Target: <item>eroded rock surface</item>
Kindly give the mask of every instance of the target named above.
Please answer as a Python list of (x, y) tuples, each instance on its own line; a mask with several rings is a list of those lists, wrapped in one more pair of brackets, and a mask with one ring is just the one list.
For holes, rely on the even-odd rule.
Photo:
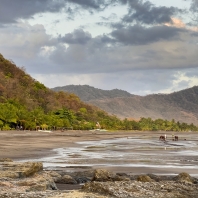
[(53, 178), (52, 179), (51, 175), (43, 171), (43, 164), (39, 162), (26, 162), (22, 163), (9, 161), (4, 161), (0, 163), (0, 192), (3, 193), (9, 192), (10, 193), (25, 192), (36, 191), (40, 191), (53, 190), (57, 189), (56, 185)]
[[(192, 177), (186, 173), (181, 173), (176, 176), (159, 176), (151, 174), (143, 175), (134, 175), (123, 173), (115, 174), (104, 169), (100, 169), (90, 172), (73, 173), (69, 175), (65, 172), (60, 174), (55, 171), (43, 171), (43, 167), (42, 163), (36, 162), (29, 162), (21, 163), (13, 162), (9, 159), (0, 161), (0, 198), (198, 198), (198, 179)], [(58, 182), (62, 184), (76, 185), (76, 183), (85, 183), (80, 190), (58, 190), (55, 182)]]
[(130, 180), (130, 179), (124, 176), (120, 176), (104, 169), (97, 169), (96, 171), (95, 169), (94, 175), (92, 181), (104, 182), (111, 181), (119, 181), (128, 180), (126, 181)]
[(60, 178), (56, 180), (56, 183), (69, 184), (77, 184), (77, 181), (70, 176), (69, 175), (65, 175)]
[(151, 198), (149, 197), (156, 198), (198, 198), (198, 185), (194, 184), (189, 184), (179, 182), (179, 183), (172, 181), (150, 182), (128, 181), (105, 182), (98, 182), (92, 181), (94, 182), (87, 183), (83, 186), (83, 190), (87, 192), (98, 193), (112, 197), (121, 198)]
[(9, 161), (4, 161), (0, 163), (0, 178), (6, 177), (9, 178), (19, 178), (28, 177), (33, 175), (38, 172), (43, 170), (43, 164), (39, 162), (26, 162), (22, 163)]
[(95, 171), (92, 181), (87, 183), (83, 186), (83, 190), (87, 192), (97, 193), (108, 196), (112, 197), (123, 198), (146, 198), (150, 197), (155, 198), (198, 198), (198, 187), (197, 183), (198, 183), (196, 178), (192, 178), (189, 174), (185, 173), (181, 173), (175, 177), (166, 176), (157, 176), (152, 174), (144, 175), (134, 175), (128, 179), (130, 177), (125, 174), (119, 174), (115, 175), (107, 170), (100, 169)]

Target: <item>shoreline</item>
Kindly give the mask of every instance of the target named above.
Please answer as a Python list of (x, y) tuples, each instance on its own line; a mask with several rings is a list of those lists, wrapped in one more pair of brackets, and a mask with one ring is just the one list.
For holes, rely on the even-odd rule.
[[(1, 140), (0, 147), (0, 158), (10, 158), (15, 161), (31, 161), (31, 159), (40, 159), (54, 155), (56, 156), (58, 154), (53, 150), (58, 148), (62, 148), (66, 149), (72, 147), (82, 147), (82, 145), (77, 144), (77, 142), (92, 141), (107, 140), (111, 139), (124, 138), (131, 139), (129, 138), (153, 139), (157, 140), (160, 135), (166, 133), (168, 138), (170, 139), (173, 132), (165, 132), (159, 131), (155, 132), (145, 131), (147, 132), (127, 131), (121, 131), (111, 132), (107, 131), (103, 132), (94, 131), (74, 131), (65, 131), (64, 132), (56, 131), (51, 133), (34, 131), (0, 131), (0, 136)], [(170, 174), (170, 172), (165, 169), (161, 169), (149, 167), (140, 167), (136, 166), (132, 167), (106, 166), (107, 167), (101, 167), (114, 172), (123, 172), (128, 173), (133, 172), (138, 174), (145, 173), (151, 173), (156, 174)], [(198, 133), (178, 132), (174, 132), (177, 134), (183, 139), (188, 136), (188, 139), (192, 139), (194, 133), (198, 138)], [(65, 168), (69, 171), (85, 171), (94, 167), (83, 168), (79, 166), (74, 167), (70, 168), (66, 166)], [(182, 170), (172, 169), (175, 175), (183, 171)], [(188, 172), (194, 176), (195, 172), (193, 169)], [(101, 168), (99, 165), (94, 168)], [(196, 142), (198, 139), (195, 139)]]

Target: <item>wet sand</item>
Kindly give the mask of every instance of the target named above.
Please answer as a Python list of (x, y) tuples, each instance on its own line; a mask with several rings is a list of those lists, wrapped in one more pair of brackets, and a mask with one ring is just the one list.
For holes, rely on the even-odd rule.
[(54, 155), (52, 149), (70, 147), (74, 146), (76, 142), (87, 141), (101, 140), (106, 139), (110, 139), (129, 136), (130, 132), (106, 132), (80, 131), (71, 130), (73, 131), (65, 131), (63, 132), (59, 131), (55, 131), (50, 133), (46, 132), (32, 131), (0, 131), (0, 158), (10, 158), (14, 160), (19, 160), (35, 158), (41, 158), (39, 157)]
[[(115, 172), (123, 172), (136, 174), (147, 173), (170, 174), (176, 174), (184, 171), (190, 174), (197, 174), (197, 170), (191, 166), (179, 169), (171, 166), (167, 166), (161, 167), (162, 163), (153, 167), (146, 164), (152, 162), (152, 157), (154, 162), (158, 156), (162, 156), (162, 160), (166, 153), (167, 155), (166, 146), (169, 150), (175, 142), (171, 140), (173, 132), (166, 132), (168, 140), (167, 142), (159, 142), (159, 136), (164, 134), (164, 132), (130, 132), (126, 131), (112, 132), (86, 131), (66, 131), (62, 132), (58, 131), (50, 133), (34, 131), (0, 131), (0, 158), (10, 158), (14, 160), (29, 160), (27, 161), (35, 160), (39, 161), (53, 158), (53, 156), (57, 156), (58, 149), (64, 148), (64, 151), (68, 150), (69, 155), (65, 155), (70, 158), (69, 165), (66, 166), (63, 160), (64, 156), (59, 157), (64, 169), (71, 171), (76, 171), (89, 170), (93, 168), (105, 168)], [(151, 156), (150, 162), (144, 162), (142, 166), (136, 165), (139, 158), (129, 161), (128, 159), (120, 165), (119, 162), (111, 161), (111, 165), (106, 166), (106, 161), (109, 161), (109, 156), (99, 159), (94, 159), (90, 156), (86, 159), (86, 163), (91, 164), (83, 166), (83, 160), (78, 158), (79, 152), (74, 152), (76, 148), (84, 149), (86, 144), (87, 152), (91, 154), (92, 150), (96, 149), (94, 155), (97, 154), (98, 150), (101, 151), (101, 148), (94, 148), (89, 146), (86, 142), (98, 142), (103, 140), (111, 143), (111, 141), (116, 141), (120, 138), (126, 141), (119, 147), (111, 148), (112, 155), (116, 156), (116, 152), (120, 152), (125, 145), (130, 143), (138, 145), (139, 143), (138, 153), (141, 157), (149, 153), (150, 146), (154, 141), (158, 146), (153, 156)], [(198, 133), (181, 132), (173, 133), (179, 136), (179, 140), (177, 144), (188, 142), (188, 144), (194, 143), (196, 146), (198, 142)], [(193, 161), (193, 165), (198, 166), (198, 151), (193, 147), (192, 149), (193, 155), (184, 153), (180, 159), (180, 166), (183, 163), (189, 165), (189, 161)], [(173, 151), (171, 155), (165, 160), (173, 160), (176, 155)], [(134, 149), (130, 149), (123, 152), (131, 153), (134, 152)], [(145, 146), (141, 146), (141, 140), (144, 145)], [(53, 159), (55, 160), (59, 161), (57, 157)], [(97, 164), (105, 163), (103, 166)], [(77, 159), (79, 161), (73, 161), (73, 159)], [(130, 166), (127, 165), (130, 161)], [(50, 168), (57, 168), (56, 166)], [(105, 153), (107, 148), (105, 147)], [(71, 164), (74, 163), (79, 162), (76, 164)], [(116, 166), (113, 166), (115, 162)]]

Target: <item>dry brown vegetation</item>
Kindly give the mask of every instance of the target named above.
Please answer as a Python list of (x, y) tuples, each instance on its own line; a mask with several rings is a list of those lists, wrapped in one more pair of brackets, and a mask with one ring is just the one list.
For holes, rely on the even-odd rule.
[[(142, 117), (149, 117), (153, 119), (158, 119), (158, 118), (170, 120), (174, 119), (177, 121), (198, 124), (198, 85), (191, 88), (169, 94), (155, 94), (144, 96), (136, 96), (125, 92), (121, 90), (116, 90), (116, 95), (114, 90), (110, 91), (106, 91), (87, 86), (71, 86), (60, 87), (54, 90), (59, 90), (72, 91), (80, 97), (84, 101), (90, 104), (97, 106), (102, 109), (109, 113), (117, 116), (121, 118), (134, 118), (136, 121)], [(86, 97), (84, 96), (84, 92), (86, 93)], [(83, 93), (83, 88), (85, 90)]]

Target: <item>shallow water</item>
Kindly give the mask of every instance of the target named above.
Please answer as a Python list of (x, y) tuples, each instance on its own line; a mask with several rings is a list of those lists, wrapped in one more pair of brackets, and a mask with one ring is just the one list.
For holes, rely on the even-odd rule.
[(192, 175), (198, 176), (198, 141), (190, 139), (189, 141), (182, 140), (177, 142), (170, 140), (165, 142), (150, 138), (151, 139), (147, 138), (120, 138), (107, 140), (95, 141), (90, 141), (78, 142), (76, 147), (63, 148), (53, 149), (57, 154), (51, 157), (40, 158), (35, 161), (42, 161), (44, 165), (45, 169), (63, 169), (67, 168), (67, 170), (73, 171), (77, 169), (100, 168), (108, 168), (117, 172), (153, 173), (156, 174), (176, 174), (182, 172), (187, 172)]

